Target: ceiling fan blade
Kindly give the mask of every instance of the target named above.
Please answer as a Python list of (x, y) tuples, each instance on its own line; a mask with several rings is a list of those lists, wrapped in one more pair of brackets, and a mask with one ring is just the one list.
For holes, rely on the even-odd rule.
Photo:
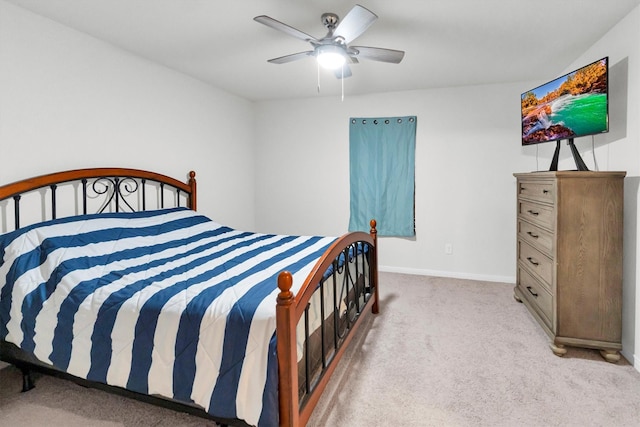
[(358, 51), (357, 56), (359, 58), (363, 58), (371, 60), (384, 62), (393, 63), (397, 64), (401, 62), (403, 58), (405, 53), (404, 51), (382, 48), (373, 47), (357, 46), (350, 46), (350, 50)]
[(335, 70), (334, 71), (335, 76), (339, 79), (351, 77), (353, 75), (349, 66), (345, 64), (342, 67)]
[(316, 38), (297, 29), (290, 26), (265, 15), (261, 15), (254, 18), (255, 21), (282, 32), (304, 41), (317, 43), (318, 41)]
[(306, 52), (301, 52), (293, 54), (287, 55), (281, 57), (275, 58), (268, 60), (268, 62), (278, 64), (282, 64), (292, 62), (301, 59), (303, 59), (314, 54), (314, 51), (304, 51)]
[(340, 20), (333, 33), (334, 37), (339, 36), (344, 39), (345, 44), (347, 44), (361, 35), (368, 28), (374, 23), (378, 16), (369, 10), (359, 5), (355, 5), (347, 14), (344, 18)]

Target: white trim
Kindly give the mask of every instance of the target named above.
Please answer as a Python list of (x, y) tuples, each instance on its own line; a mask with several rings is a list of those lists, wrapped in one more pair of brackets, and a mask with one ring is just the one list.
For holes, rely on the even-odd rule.
[(632, 358), (632, 359), (626, 356), (624, 352), (625, 351), (621, 351), (622, 354), (628, 361), (633, 360), (633, 362), (632, 364), (635, 369), (640, 372), (640, 359), (634, 354)]
[(401, 267), (379, 266), (379, 271), (417, 275), (444, 277), (493, 282), (500, 282), (504, 283), (515, 284), (516, 280), (515, 276), (502, 276), (486, 275), (466, 273), (420, 269), (405, 268)]

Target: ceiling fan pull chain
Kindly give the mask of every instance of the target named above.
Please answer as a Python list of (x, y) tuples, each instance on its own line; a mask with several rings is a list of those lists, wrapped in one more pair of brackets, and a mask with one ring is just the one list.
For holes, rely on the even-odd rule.
[(342, 73), (341, 84), (341, 102), (345, 101), (344, 100), (344, 66), (342, 66), (341, 69)]

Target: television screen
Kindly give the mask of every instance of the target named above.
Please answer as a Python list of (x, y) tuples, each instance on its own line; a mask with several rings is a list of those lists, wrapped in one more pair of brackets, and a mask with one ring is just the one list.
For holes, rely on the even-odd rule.
[(572, 138), (608, 132), (608, 56), (592, 63), (522, 94), (521, 99), (522, 145), (526, 145)]

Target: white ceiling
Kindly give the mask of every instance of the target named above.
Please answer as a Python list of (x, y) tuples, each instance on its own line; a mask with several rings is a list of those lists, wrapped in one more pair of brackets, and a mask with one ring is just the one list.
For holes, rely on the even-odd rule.
[[(352, 44), (405, 50), (405, 59), (398, 65), (363, 60), (352, 66), (353, 76), (344, 80), (344, 96), (371, 93), (468, 85), (544, 80), (556, 77), (582, 53), (639, 4), (638, 0), (358, 0), (360, 4), (377, 14), (380, 18)], [(320, 20), (322, 13), (331, 11), (343, 17), (355, 3), (336, 0), (246, 0), (231, 1), (199, 0), (6, 0), (12, 3), (183, 73), (250, 100), (261, 100), (317, 96), (318, 72), (313, 58), (280, 65), (267, 63), (267, 59), (307, 50), (310, 46), (304, 42), (253, 21), (253, 17), (264, 14), (321, 39), (327, 33)], [(320, 95), (335, 95), (341, 92), (340, 81), (323, 70), (320, 75)]]

